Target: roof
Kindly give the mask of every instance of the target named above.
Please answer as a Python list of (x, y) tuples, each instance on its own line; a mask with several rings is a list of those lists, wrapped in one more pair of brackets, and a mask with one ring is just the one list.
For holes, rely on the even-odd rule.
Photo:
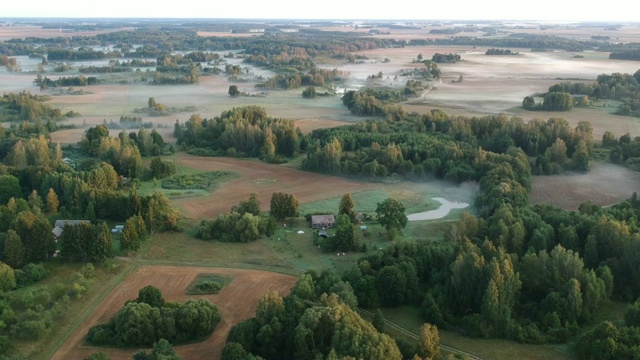
[(52, 234), (53, 233), (55, 237), (60, 237), (63, 231), (61, 227), (56, 227), (52, 230)]
[(334, 224), (335, 222), (335, 216), (331, 214), (327, 214), (323, 215), (312, 215), (311, 217), (311, 221), (312, 225), (317, 224)]
[(88, 220), (56, 220), (54, 227), (57, 227), (62, 228), (66, 225), (75, 226), (82, 223), (90, 223), (90, 221)]

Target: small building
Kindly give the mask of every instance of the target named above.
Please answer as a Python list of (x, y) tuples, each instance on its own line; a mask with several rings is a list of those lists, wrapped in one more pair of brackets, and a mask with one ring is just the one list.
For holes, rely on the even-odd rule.
[(52, 231), (57, 241), (62, 234), (64, 226), (74, 226), (78, 225), (82, 223), (90, 224), (90, 220), (56, 220), (54, 227)]
[(332, 227), (335, 225), (335, 216), (331, 214), (326, 214), (324, 215), (312, 215), (311, 218), (311, 224), (312, 228), (319, 228), (324, 229)]

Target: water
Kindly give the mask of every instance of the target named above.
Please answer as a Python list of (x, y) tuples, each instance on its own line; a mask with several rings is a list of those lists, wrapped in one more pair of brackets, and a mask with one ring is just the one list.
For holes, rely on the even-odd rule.
[(407, 217), (409, 221), (431, 220), (440, 219), (444, 217), (453, 209), (461, 209), (466, 208), (470, 205), (468, 203), (460, 202), (451, 202), (446, 199), (437, 197), (432, 199), (442, 204), (438, 209), (417, 213), (408, 215)]

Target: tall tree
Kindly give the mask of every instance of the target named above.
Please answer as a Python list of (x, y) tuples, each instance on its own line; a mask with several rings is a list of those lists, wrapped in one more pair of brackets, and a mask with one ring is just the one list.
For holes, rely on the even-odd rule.
[(28, 197), (28, 201), (29, 205), (32, 209), (35, 208), (42, 209), (44, 204), (43, 203), (42, 199), (39, 195), (37, 191), (34, 189)]
[(19, 180), (17, 177), (10, 175), (0, 175), (0, 205), (4, 205), (13, 197), (18, 198), (22, 198), (22, 189), (20, 185)]
[(49, 188), (49, 190), (46, 197), (46, 204), (45, 211), (49, 214), (53, 214), (57, 213), (59, 205), (59, 200), (57, 195), (53, 188)]
[(88, 248), (88, 257), (89, 261), (99, 263), (103, 262), (112, 256), (112, 241), (111, 234), (107, 225), (104, 221), (92, 226), (92, 235), (89, 241), (86, 245)]
[(439, 332), (437, 326), (427, 323), (426, 323), (421, 326), (420, 330), (419, 343), (419, 354), (422, 359), (429, 360), (436, 358), (438, 356), (440, 349), (440, 345)]
[(355, 213), (354, 211), (355, 203), (351, 194), (352, 193), (348, 193), (344, 194), (340, 202), (338, 214), (347, 214), (352, 223), (355, 223)]
[(290, 217), (295, 217), (299, 216), (299, 203), (295, 196), (295, 195), (278, 192), (272, 194), (270, 211), (272, 216), (277, 219), (281, 220)]
[(343, 215), (339, 215), (336, 221), (336, 231), (335, 236), (331, 238), (333, 246), (330, 250), (333, 251), (337, 250), (340, 251), (355, 251), (358, 247), (357, 240), (355, 236), (353, 225), (348, 215), (344, 214)]
[(19, 235), (13, 230), (8, 230), (4, 240), (3, 259), (5, 263), (15, 269), (21, 268), (25, 263), (25, 249), (21, 239)]

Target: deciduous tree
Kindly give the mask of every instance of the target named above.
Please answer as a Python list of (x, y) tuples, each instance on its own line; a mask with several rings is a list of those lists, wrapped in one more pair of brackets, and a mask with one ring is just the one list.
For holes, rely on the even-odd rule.
[(295, 217), (299, 216), (299, 203), (295, 196), (295, 195), (278, 192), (272, 194), (270, 210), (273, 217), (280, 220), (284, 219), (288, 217)]
[(384, 201), (377, 204), (376, 212), (378, 221), (388, 231), (392, 229), (399, 230), (403, 229), (407, 224), (408, 220), (405, 211), (405, 206), (395, 199), (389, 198)]
[(355, 223), (355, 213), (354, 211), (355, 203), (351, 194), (352, 193), (348, 193), (344, 194), (341, 200), (338, 212), (338, 214), (346, 214), (350, 219), (352, 223)]

